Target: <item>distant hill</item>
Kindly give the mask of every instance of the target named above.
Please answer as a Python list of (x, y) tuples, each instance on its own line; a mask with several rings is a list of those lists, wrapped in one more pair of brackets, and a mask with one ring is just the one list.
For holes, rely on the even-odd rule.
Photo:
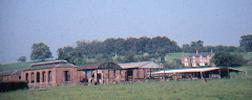
[(16, 62), (16, 63), (2, 64), (0, 64), (0, 71), (6, 71), (15, 70), (19, 70), (27, 68), (29, 68), (31, 63), (33, 62)]

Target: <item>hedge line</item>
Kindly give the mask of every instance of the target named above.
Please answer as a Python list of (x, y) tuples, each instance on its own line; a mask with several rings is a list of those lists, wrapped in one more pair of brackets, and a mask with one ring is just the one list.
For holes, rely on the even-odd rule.
[(0, 92), (4, 92), (16, 90), (21, 89), (27, 89), (28, 87), (28, 86), (27, 82), (23, 81), (11, 81), (9, 82), (0, 82)]

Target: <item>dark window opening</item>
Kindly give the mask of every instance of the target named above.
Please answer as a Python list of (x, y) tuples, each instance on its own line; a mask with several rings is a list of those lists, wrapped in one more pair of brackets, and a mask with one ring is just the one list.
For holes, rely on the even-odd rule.
[(129, 69), (128, 71), (127, 69), (127, 76), (126, 77), (127, 81), (129, 81), (133, 79), (133, 69)]
[(113, 70), (113, 75), (115, 79), (116, 77), (116, 70)]
[(35, 78), (33, 71), (31, 74), (31, 83), (34, 83), (34, 78), (35, 80), (34, 76)]
[(42, 82), (45, 82), (45, 72), (42, 72)]
[(48, 82), (51, 82), (52, 78), (52, 75), (50, 74), (52, 74), (50, 70), (48, 73)]
[(28, 78), (29, 74), (27, 73), (26, 72), (25, 79), (28, 83)]
[(70, 81), (70, 75), (69, 71), (64, 71), (64, 81)]
[(36, 74), (36, 82), (40, 82), (40, 73), (38, 71)]

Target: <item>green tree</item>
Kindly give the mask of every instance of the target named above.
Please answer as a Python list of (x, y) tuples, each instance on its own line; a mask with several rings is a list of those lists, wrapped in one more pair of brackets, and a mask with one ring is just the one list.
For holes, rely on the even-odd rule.
[(247, 52), (251, 52), (252, 50), (252, 34), (248, 34), (250, 35), (245, 35), (241, 36), (240, 45), (241, 49), (247, 51)]
[(34, 43), (32, 46), (31, 60), (44, 60), (48, 58), (52, 58), (52, 54), (49, 47), (45, 44), (41, 42), (39, 43)]
[(243, 57), (241, 56), (243, 55), (237, 54), (238, 53), (233, 54), (226, 52), (216, 52), (211, 61), (213, 63), (217, 66), (231, 67), (238, 66), (242, 66), (240, 65), (244, 64), (245, 61)]
[(17, 61), (22, 62), (26, 62), (27, 59), (26, 56), (22, 56), (18, 58)]

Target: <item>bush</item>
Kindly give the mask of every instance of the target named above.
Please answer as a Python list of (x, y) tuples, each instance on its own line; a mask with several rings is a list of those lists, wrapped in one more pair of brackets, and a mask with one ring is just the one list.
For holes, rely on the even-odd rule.
[(4, 92), (16, 90), (21, 89), (27, 89), (28, 87), (28, 86), (27, 82), (23, 81), (11, 81), (9, 82), (0, 82), (0, 92)]
[(238, 53), (233, 53), (233, 54), (226, 52), (217, 52), (213, 57), (212, 62), (217, 66), (221, 66), (230, 67), (239, 66), (243, 65), (245, 61), (242, 55)]

